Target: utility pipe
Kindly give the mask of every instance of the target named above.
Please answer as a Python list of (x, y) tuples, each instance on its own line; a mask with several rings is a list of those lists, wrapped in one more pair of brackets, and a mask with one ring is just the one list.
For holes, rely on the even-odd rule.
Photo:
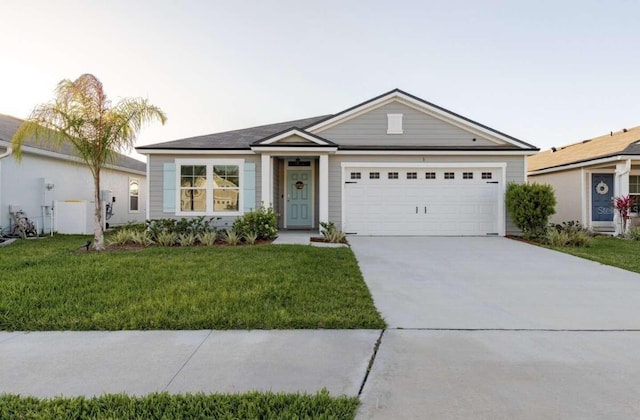
[(4, 154), (0, 155), (0, 159), (2, 159), (11, 155), (13, 151), (13, 150), (11, 146), (7, 146), (6, 152)]

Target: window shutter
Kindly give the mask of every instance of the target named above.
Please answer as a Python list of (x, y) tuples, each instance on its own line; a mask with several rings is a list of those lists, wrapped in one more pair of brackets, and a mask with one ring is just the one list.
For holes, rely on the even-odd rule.
[(164, 163), (163, 170), (163, 212), (168, 212), (175, 213), (176, 195), (176, 164), (172, 162), (173, 163)]
[(243, 197), (243, 208), (244, 212), (248, 212), (256, 209), (256, 199), (255, 201), (256, 193), (256, 178), (255, 163), (251, 162), (244, 162)]

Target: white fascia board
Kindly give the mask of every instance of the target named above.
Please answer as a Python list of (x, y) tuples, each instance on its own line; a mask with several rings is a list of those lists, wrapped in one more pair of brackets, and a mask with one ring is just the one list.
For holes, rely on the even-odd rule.
[(251, 151), (258, 152), (263, 152), (274, 155), (290, 153), (291, 154), (303, 154), (301, 153), (317, 155), (319, 154), (334, 153), (337, 151), (337, 146), (327, 147), (315, 147), (293, 146), (270, 146), (254, 146)]
[(398, 92), (390, 92), (389, 94), (370, 102), (368, 102), (358, 107), (329, 119), (318, 123), (305, 129), (315, 134), (322, 131), (362, 114), (391, 102), (394, 98), (398, 97)]
[(532, 171), (528, 171), (528, 176), (533, 176), (556, 172), (559, 172), (573, 169), (590, 167), (596, 165), (607, 163), (611, 163), (623, 160), (640, 160), (640, 155), (618, 155), (612, 157), (593, 160), (587, 161), (556, 167), (543, 169)]
[(508, 143), (520, 147), (524, 146), (519, 142), (481, 126), (472, 123), (464, 119), (429, 105), (412, 97), (396, 91), (370, 102), (364, 104), (347, 112), (309, 127), (306, 130), (315, 134), (319, 133), (329, 128), (385, 105), (396, 100), (412, 108), (432, 116), (449, 123), (462, 129), (476, 133), (486, 139), (495, 143)]
[(317, 138), (313, 136), (309, 135), (309, 133), (297, 129), (293, 129), (285, 132), (281, 134), (266, 141), (260, 142), (259, 145), (265, 145), (272, 144), (292, 136), (298, 136), (303, 138), (315, 144), (322, 145), (328, 145), (330, 144)]
[(415, 163), (407, 162), (341, 162), (341, 167), (344, 168), (370, 167), (391, 168), (506, 168), (507, 164), (506, 162), (413, 162)]
[[(21, 148), (23, 153), (24, 153), (66, 161), (69, 162), (82, 165), (86, 165), (86, 163), (79, 157), (67, 155), (62, 153), (36, 148), (24, 145)], [(146, 171), (142, 171), (124, 167), (114, 164), (106, 164), (103, 168), (123, 172), (146, 176)]]
[(160, 154), (165, 155), (185, 155), (189, 154), (194, 155), (207, 155), (234, 154), (238, 155), (247, 154), (253, 154), (252, 150), (248, 149), (163, 149), (143, 150), (136, 149), (137, 152), (144, 155)]
[(467, 156), (484, 155), (532, 155), (538, 153), (535, 151), (515, 151), (511, 150), (507, 151), (501, 151), (497, 150), (493, 151), (488, 150), (474, 151), (466, 151), (422, 150), (357, 150), (342, 150), (336, 152), (336, 155), (419, 155), (423, 156), (428, 155), (463, 155)]

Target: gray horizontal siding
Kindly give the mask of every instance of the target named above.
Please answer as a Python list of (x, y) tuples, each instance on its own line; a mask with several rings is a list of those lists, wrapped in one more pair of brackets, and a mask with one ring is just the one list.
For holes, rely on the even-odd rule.
[[(320, 136), (343, 146), (457, 146), (465, 147), (484, 146), (495, 146), (495, 143), (469, 131), (467, 131), (426, 114), (413, 108), (397, 102), (392, 102), (330, 128), (317, 132)], [(403, 114), (403, 134), (387, 134), (387, 114)]]
[[(152, 219), (173, 219), (190, 218), (183, 216), (177, 216), (173, 213), (163, 212), (163, 175), (164, 163), (174, 162), (176, 158), (183, 159), (210, 159), (214, 158), (223, 159), (243, 159), (247, 162), (254, 162), (256, 165), (256, 194), (255, 201), (257, 204), (261, 202), (261, 171), (260, 156), (254, 155), (197, 155), (150, 155), (148, 159), (149, 171), (149, 217)], [(215, 223), (217, 227), (226, 227), (230, 226), (237, 217), (223, 217)]]
[[(506, 182), (516, 182), (520, 183), (524, 182), (524, 162), (525, 160), (523, 156), (501, 156), (493, 155), (471, 156), (379, 156), (363, 156), (337, 155), (330, 157), (329, 168), (329, 220), (333, 222), (338, 226), (342, 226), (342, 179), (341, 166), (342, 162), (385, 162), (412, 163), (420, 164), (429, 162), (436, 163), (443, 163), (447, 162), (460, 163), (479, 163), (486, 162), (499, 163), (503, 162), (507, 164), (506, 169)], [(507, 214), (506, 223), (506, 234), (516, 234), (520, 232), (513, 224)]]

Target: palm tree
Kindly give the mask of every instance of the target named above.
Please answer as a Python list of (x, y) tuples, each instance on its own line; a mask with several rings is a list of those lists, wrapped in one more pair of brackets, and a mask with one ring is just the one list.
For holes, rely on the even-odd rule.
[(65, 144), (71, 144), (75, 149), (79, 158), (85, 162), (93, 176), (95, 192), (94, 236), (93, 249), (104, 250), (104, 237), (100, 191), (100, 171), (108, 164), (114, 163), (119, 152), (131, 150), (142, 126), (155, 120), (165, 123), (167, 117), (161, 109), (148, 103), (147, 99), (137, 98), (126, 98), (113, 105), (104, 92), (102, 84), (96, 77), (90, 74), (84, 74), (74, 81), (64, 80), (59, 83), (55, 91), (55, 100), (36, 106), (27, 120), (23, 122), (11, 140), (17, 160), (21, 159), (21, 147), (27, 138), (33, 138), (36, 144), (46, 143), (58, 148)]

